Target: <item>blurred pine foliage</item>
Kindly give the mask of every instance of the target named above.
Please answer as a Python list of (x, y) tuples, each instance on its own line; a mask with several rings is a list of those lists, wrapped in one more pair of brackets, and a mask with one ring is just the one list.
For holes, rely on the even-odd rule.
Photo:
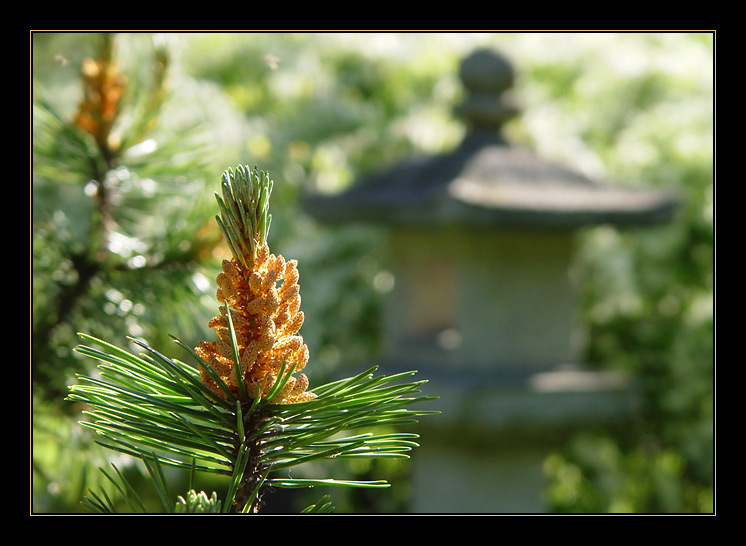
[[(200, 298), (209, 287), (204, 273), (215, 265), (214, 248), (220, 236), (209, 225), (212, 217), (204, 185), (209, 166), (205, 142), (200, 142), (197, 127), (160, 130), (159, 124), (169, 93), (169, 54), (165, 47), (153, 45), (145, 58), (150, 69), (146, 75), (130, 74), (119, 58), (116, 38), (111, 35), (85, 36), (92, 54), (76, 67), (80, 97), (76, 110), (63, 114), (39, 86), (34, 86), (32, 218), (32, 371), (36, 395), (49, 400), (63, 397), (72, 372), (81, 370), (77, 360), (69, 351), (81, 329), (105, 336), (124, 334), (153, 341), (166, 339), (167, 332), (177, 330), (191, 337), (201, 330)], [(46, 35), (34, 37), (43, 41)]]

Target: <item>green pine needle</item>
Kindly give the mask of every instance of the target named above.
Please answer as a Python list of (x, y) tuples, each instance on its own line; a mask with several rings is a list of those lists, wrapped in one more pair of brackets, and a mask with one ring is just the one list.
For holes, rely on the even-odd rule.
[(225, 171), (222, 178), (222, 196), (216, 193), (216, 199), (220, 213), (216, 220), (234, 258), (247, 270), (251, 270), (256, 249), (266, 243), (271, 221), (271, 214), (269, 214), (269, 201), (274, 183), (266, 172), (240, 165), (235, 170), (230, 168)]
[[(416, 433), (375, 434), (366, 429), (415, 422), (417, 417), (430, 413), (408, 409), (412, 404), (431, 399), (416, 395), (424, 381), (410, 381), (415, 372), (375, 377), (373, 368), (353, 377), (316, 387), (317, 398), (304, 402), (289, 404), (271, 404), (271, 397), (242, 404), (238, 400), (228, 403), (214, 399), (202, 388), (197, 368), (167, 357), (141, 342), (136, 343), (146, 352), (136, 355), (90, 336), (81, 336), (93, 346), (79, 346), (77, 352), (100, 361), (100, 377), (81, 376), (71, 388), (67, 399), (90, 406), (83, 424), (98, 433), (101, 445), (142, 460), (147, 466), (163, 504), (171, 512), (178, 503), (171, 497), (162, 466), (172, 466), (191, 473), (196, 471), (221, 474), (229, 477), (228, 493), (222, 504), (223, 511), (232, 510), (237, 496), (242, 500), (239, 510), (250, 509), (264, 485), (293, 488), (326, 485), (353, 487), (387, 487), (385, 480), (358, 481), (323, 478), (291, 479), (275, 474), (307, 462), (338, 458), (406, 458), (411, 450), (418, 446)], [(85, 503), (98, 511), (112, 511), (115, 505), (103, 494), (90, 494)], [(191, 350), (198, 366), (209, 366)], [(282, 377), (289, 377), (293, 370), (291, 366)]]

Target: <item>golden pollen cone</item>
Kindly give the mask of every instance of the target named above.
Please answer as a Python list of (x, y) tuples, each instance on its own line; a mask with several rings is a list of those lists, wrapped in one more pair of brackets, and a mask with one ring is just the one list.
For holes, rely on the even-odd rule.
[[(272, 404), (299, 402), (315, 398), (314, 394), (306, 391), (309, 379), (304, 375), (292, 376), (288, 372), (301, 372), (309, 360), (308, 348), (298, 333), (305, 317), (300, 307), (297, 260), (286, 261), (283, 256), (271, 254), (266, 242), (269, 219), (266, 209), (271, 183), (265, 173), (264, 186), (258, 190), (252, 183), (259, 184), (258, 173), (239, 168), (238, 175), (228, 170), (224, 176), (224, 200), (218, 199), (223, 214), (218, 222), (231, 247), (233, 258), (222, 262), (222, 271), (217, 277), (217, 300), (221, 303), (220, 314), (209, 321), (208, 326), (214, 329), (219, 339), (211, 342), (201, 341), (195, 350), (236, 398), (265, 398), (278, 381), (286, 382), (271, 400)], [(218, 397), (228, 399), (226, 391), (203, 365), (201, 369), (202, 382)], [(260, 230), (260, 236), (248, 241), (239, 239), (236, 234), (246, 233), (245, 224)], [(252, 200), (253, 191), (263, 197)], [(236, 178), (247, 186), (235, 185)], [(266, 208), (258, 212), (257, 202)], [(246, 220), (250, 213), (257, 215)]]

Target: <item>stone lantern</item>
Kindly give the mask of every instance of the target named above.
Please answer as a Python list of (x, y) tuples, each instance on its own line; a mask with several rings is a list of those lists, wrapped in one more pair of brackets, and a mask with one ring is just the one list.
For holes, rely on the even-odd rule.
[(416, 369), (427, 380), (426, 393), (440, 397), (431, 407), (442, 413), (422, 420), (422, 446), (414, 457), (412, 512), (533, 513), (542, 511), (542, 460), (570, 432), (584, 426), (613, 424), (631, 413), (634, 398), (626, 377), (585, 370), (578, 363), (576, 295), (569, 275), (577, 229), (593, 224), (642, 225), (667, 222), (676, 210), (676, 197), (662, 192), (624, 189), (591, 179), (563, 165), (538, 158), (529, 151), (506, 142), (500, 127), (518, 113), (509, 94), (515, 77), (512, 66), (499, 52), (479, 49), (463, 60), (459, 73), (465, 89), (465, 101), (455, 109), (468, 128), (462, 143), (450, 153), (408, 160), (356, 184), (348, 191), (333, 196), (309, 195), (305, 202), (307, 210), (320, 221), (342, 224), (366, 221), (384, 226), (389, 236), (388, 252), (395, 283), (387, 302), (384, 323), (385, 352), (380, 363), (384, 372)]

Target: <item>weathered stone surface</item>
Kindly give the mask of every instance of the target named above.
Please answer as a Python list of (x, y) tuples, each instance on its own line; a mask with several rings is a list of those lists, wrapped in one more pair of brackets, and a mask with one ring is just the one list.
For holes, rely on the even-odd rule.
[(659, 223), (669, 220), (677, 208), (676, 196), (666, 192), (616, 187), (604, 181), (596, 181), (567, 166), (540, 158), (525, 149), (510, 145), (501, 134), (502, 124), (518, 112), (508, 91), (513, 82), (512, 66), (497, 52), (479, 50), (462, 62), (461, 77), (467, 92), (463, 103), (454, 109), (469, 129), (463, 141), (455, 150), (443, 154), (409, 159), (357, 183), (348, 191), (335, 195), (307, 195), (305, 201), (306, 209), (317, 219), (328, 222), (369, 222), (394, 225), (403, 224), (427, 225), (449, 223), (470, 225), (569, 227), (606, 223), (626, 225)]

